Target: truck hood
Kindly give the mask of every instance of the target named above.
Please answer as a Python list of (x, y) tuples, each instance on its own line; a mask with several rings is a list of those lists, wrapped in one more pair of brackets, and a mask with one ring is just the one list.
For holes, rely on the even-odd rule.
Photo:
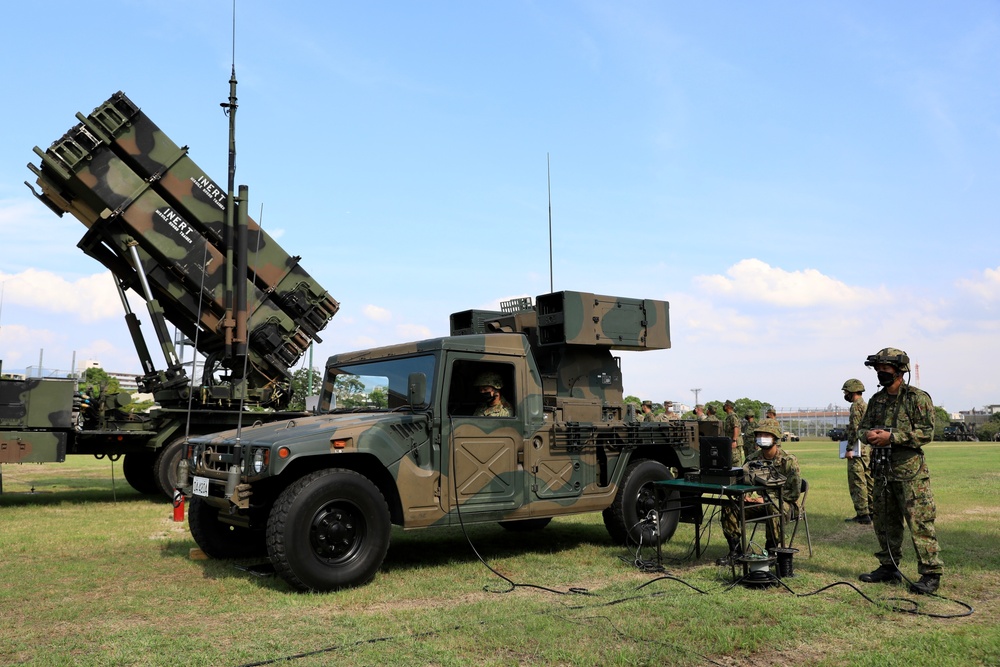
[[(330, 440), (336, 437), (355, 437), (377, 425), (387, 426), (394, 422), (406, 422), (411, 423), (416, 420), (422, 421), (424, 417), (418, 414), (395, 412), (380, 412), (376, 413), (349, 413), (320, 415), (262, 424), (253, 424), (242, 428), (240, 439), (242, 445), (265, 446), (284, 445), (296, 450), (296, 445), (308, 443), (314, 445), (320, 440), (328, 446)], [(206, 445), (236, 445), (237, 431), (233, 429), (191, 439), (192, 443)]]

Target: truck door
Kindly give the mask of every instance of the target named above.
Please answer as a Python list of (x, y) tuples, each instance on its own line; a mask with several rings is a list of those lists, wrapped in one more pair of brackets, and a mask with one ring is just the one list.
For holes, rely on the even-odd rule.
[[(518, 461), (523, 442), (521, 417), (518, 413), (519, 395), (514, 364), (458, 358), (451, 363), (446, 380), (447, 393), (446, 400), (447, 412), (442, 419), (442, 450), (447, 453), (441, 459), (442, 484), (441, 495), (442, 509), (452, 512), (458, 502), (462, 513), (506, 512), (521, 506), (523, 499), (524, 480)], [(497, 389), (501, 397), (488, 406), (476, 383), (501, 384)]]

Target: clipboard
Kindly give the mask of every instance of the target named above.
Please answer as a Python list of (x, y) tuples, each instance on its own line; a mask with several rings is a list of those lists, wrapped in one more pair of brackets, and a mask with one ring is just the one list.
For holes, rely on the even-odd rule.
[[(839, 454), (839, 459), (845, 459), (848, 457), (846, 456), (848, 441), (846, 440), (840, 441)], [(861, 443), (859, 439), (854, 445), (853, 450), (857, 455), (861, 455)]]

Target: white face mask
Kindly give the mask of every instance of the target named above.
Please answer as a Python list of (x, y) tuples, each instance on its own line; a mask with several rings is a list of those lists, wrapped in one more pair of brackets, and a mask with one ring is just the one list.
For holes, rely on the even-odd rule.
[(773, 436), (756, 436), (755, 442), (758, 447), (764, 448), (768, 448), (774, 445), (774, 440)]

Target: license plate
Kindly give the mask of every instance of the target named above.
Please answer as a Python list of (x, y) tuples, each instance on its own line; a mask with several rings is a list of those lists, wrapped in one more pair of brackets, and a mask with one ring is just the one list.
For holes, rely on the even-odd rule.
[(209, 479), (204, 477), (194, 476), (193, 478), (192, 491), (193, 495), (197, 496), (206, 497), (209, 495)]

